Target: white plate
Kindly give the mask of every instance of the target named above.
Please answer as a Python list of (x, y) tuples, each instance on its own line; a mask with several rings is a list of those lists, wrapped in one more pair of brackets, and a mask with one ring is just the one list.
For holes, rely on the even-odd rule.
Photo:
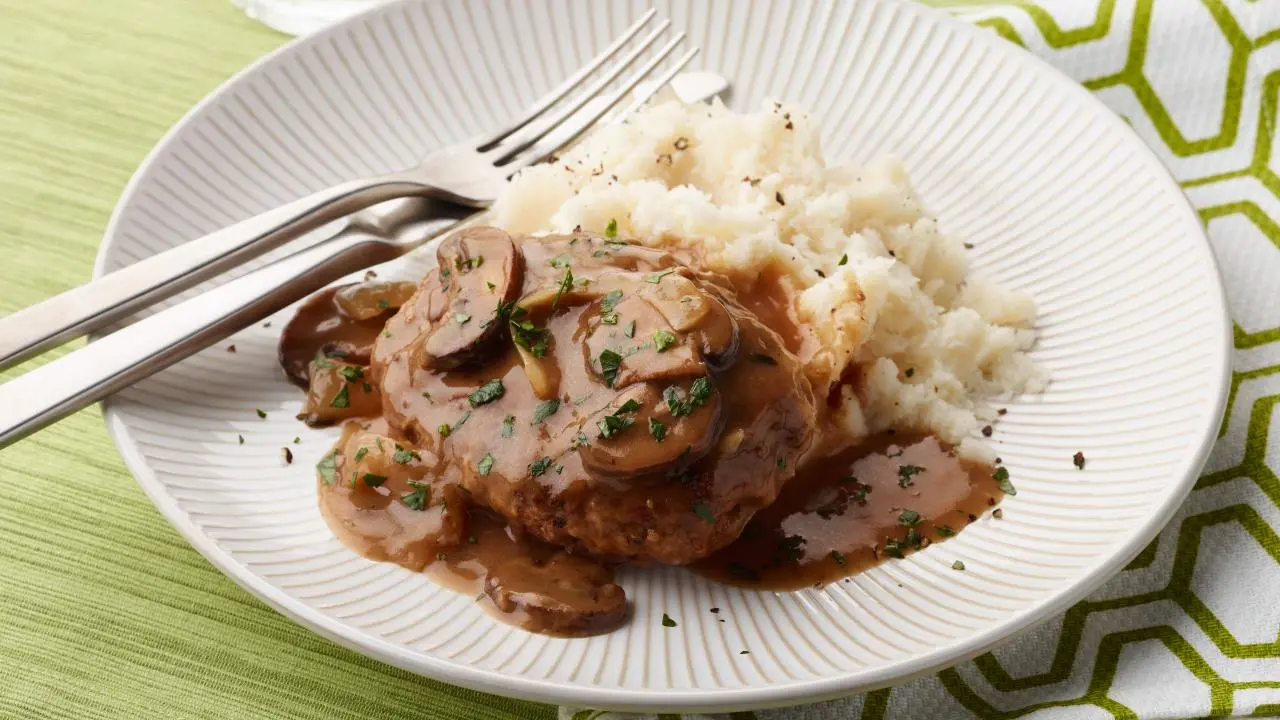
[[(1200, 222), (1163, 168), (1126, 125), (1071, 81), (1002, 40), (925, 8), (877, 0), (811, 3), (712, 1), (656, 4), (704, 50), (698, 62), (731, 78), (734, 106), (751, 109), (769, 95), (797, 101), (822, 120), (829, 159), (857, 164), (886, 151), (898, 152), (945, 229), (973, 241), (976, 270), (1034, 295), (1042, 310), (1037, 358), (1055, 378), (1046, 395), (1013, 402), (993, 439), (1019, 487), (1000, 520), (985, 517), (958, 538), (821, 590), (759, 594), (721, 587), (678, 569), (623, 573), (636, 618), (622, 630), (596, 638), (567, 640), (531, 635), (488, 618), (472, 601), (395, 566), (364, 561), (334, 540), (317, 511), (312, 466), (332, 438), (293, 421), (301, 398), (274, 366), (274, 342), (285, 315), (235, 336), (236, 354), (213, 348), (111, 400), (106, 418), (130, 468), (161, 511), (207, 558), (237, 582), (296, 621), (372, 657), (459, 685), (545, 701), (630, 709), (739, 709), (832, 697), (902, 680), (968, 658), (1073, 603), (1124, 565), (1160, 528), (1190, 489), (1215, 433), (1226, 393), (1229, 335), (1222, 288)], [(427, 150), (513, 115), (590, 56), (645, 8), (639, 3), (422, 1), (390, 5), (276, 52), (217, 90), (167, 135), (135, 176), (116, 211), (98, 261), (99, 274), (325, 185), (410, 164)], [(303, 436), (288, 467), (278, 449)], [(1077, 449), (1088, 455), (1087, 472), (1071, 465)], [(679, 628), (661, 627), (663, 611), (678, 619)]]

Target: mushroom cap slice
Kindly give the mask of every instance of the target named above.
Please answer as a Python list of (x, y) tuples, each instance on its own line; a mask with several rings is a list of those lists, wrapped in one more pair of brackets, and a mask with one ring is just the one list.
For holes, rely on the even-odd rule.
[(504, 330), (505, 323), (499, 315), (499, 308), (509, 307), (519, 295), (523, 281), (523, 257), (512, 238), (501, 229), (478, 226), (449, 236), (438, 249), (439, 275), (447, 300), (445, 310), (419, 348), (418, 359), (422, 366), (432, 370), (452, 369), (479, 360)]

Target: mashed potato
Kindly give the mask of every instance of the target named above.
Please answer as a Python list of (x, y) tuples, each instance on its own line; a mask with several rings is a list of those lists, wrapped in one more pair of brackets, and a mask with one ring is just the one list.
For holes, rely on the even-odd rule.
[(892, 427), (928, 430), (974, 457), (985, 454), (980, 444), (968, 440), (995, 412), (988, 402), (996, 396), (1043, 389), (1047, 376), (1025, 353), (1034, 344), (1036, 308), (1030, 297), (970, 276), (963, 242), (942, 232), (916, 195), (899, 160), (887, 156), (865, 167), (829, 166), (823, 159), (816, 125), (798, 109), (769, 102), (757, 113), (734, 113), (719, 103), (688, 105), (668, 99), (645, 108), (625, 124), (602, 128), (556, 161), (521, 172), (494, 208), (495, 223), (514, 233), (568, 232), (577, 227), (601, 233), (615, 219), (619, 235), (656, 247), (695, 251), (709, 269), (725, 274), (741, 289), (770, 271), (784, 275), (796, 291), (794, 316), (813, 337), (800, 354), (819, 396), (856, 367), (860, 382), (845, 386), (836, 418), (855, 437)]

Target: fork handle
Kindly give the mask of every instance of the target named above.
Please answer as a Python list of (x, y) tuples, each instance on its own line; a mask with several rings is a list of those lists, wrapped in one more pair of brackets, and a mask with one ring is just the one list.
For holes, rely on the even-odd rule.
[[(346, 275), (404, 254), (404, 247), (355, 229), (345, 231), (328, 241), (289, 256), (138, 321), (66, 355), (0, 385), (0, 448), (185, 358), (258, 321)], [(422, 238), (434, 237), (459, 223), (455, 218), (439, 218), (422, 224)]]
[(398, 173), (342, 183), (317, 192), (147, 258), (0, 319), (0, 371), (61, 343), (103, 328), (145, 306), (164, 299), (286, 243), (314, 229), (356, 211), (390, 199), (424, 193), (426, 187)]

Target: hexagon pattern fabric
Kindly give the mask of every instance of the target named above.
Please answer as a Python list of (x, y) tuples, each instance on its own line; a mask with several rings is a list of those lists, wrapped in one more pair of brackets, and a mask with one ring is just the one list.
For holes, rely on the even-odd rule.
[[(1273, 0), (1013, 0), (1002, 2), (941, 0), (935, 3), (1037, 54), (1083, 84), (1131, 124), (1172, 170), (1204, 220), (1225, 279), (1234, 326), (1236, 350), (1229, 405), (1217, 445), (1191, 497), (1171, 523), (1121, 574), (1071, 610), (976, 660), (902, 686), (819, 705), (720, 717), (767, 720), (1022, 718), (1045, 720), (1096, 718), (1141, 719), (1280, 715), (1280, 417), (1280, 151), (1276, 144), (1280, 93), (1280, 2)], [(638, 720), (641, 716), (561, 708), (560, 720)]]

